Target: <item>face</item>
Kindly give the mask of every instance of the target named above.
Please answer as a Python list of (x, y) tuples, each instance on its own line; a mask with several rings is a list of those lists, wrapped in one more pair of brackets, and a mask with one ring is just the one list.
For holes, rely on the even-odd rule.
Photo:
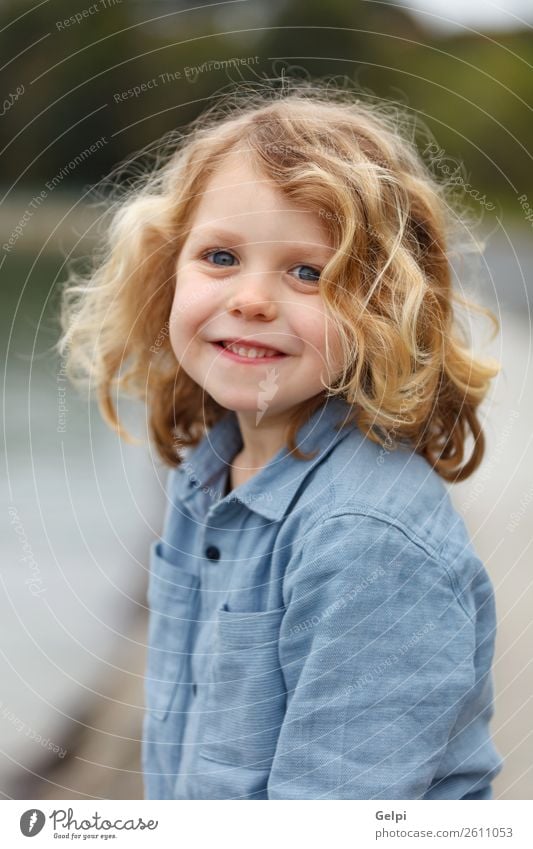
[[(229, 155), (223, 168), (207, 183), (190, 223), (190, 230), (177, 261), (175, 292), (170, 319), (170, 340), (175, 354), (185, 372), (222, 406), (237, 412), (259, 427), (261, 422), (282, 418), (296, 405), (323, 391), (322, 380), (329, 381), (341, 371), (340, 347), (336, 331), (327, 314), (318, 287), (319, 274), (334, 251), (330, 237), (318, 213), (294, 204), (271, 182), (254, 170), (250, 160), (240, 152)], [(326, 332), (329, 340), (330, 364), (326, 363)], [(266, 349), (275, 355), (263, 356)]]

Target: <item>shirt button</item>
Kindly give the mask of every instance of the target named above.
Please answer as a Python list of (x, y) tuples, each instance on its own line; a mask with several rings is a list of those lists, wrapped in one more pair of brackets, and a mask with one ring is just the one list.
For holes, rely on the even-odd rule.
[(220, 553), (219, 549), (215, 546), (210, 545), (206, 549), (205, 553), (207, 558), (213, 560), (218, 560), (220, 557)]

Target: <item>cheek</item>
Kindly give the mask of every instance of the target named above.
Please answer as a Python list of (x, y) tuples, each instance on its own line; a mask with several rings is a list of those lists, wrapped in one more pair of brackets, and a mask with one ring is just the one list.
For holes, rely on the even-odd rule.
[(328, 327), (328, 341), (330, 352), (330, 357), (332, 365), (335, 369), (341, 368), (343, 363), (343, 352), (339, 332), (334, 322), (330, 320)]
[(196, 320), (197, 308), (197, 299), (190, 294), (195, 290), (187, 290), (182, 286), (180, 287), (176, 286), (170, 314), (170, 330), (169, 335), (172, 348), (177, 358), (181, 361), (190, 348), (194, 335), (194, 329), (197, 324)]
[(177, 275), (176, 284), (170, 317), (171, 335), (186, 337), (189, 343), (201, 325), (208, 320), (214, 304), (213, 292), (209, 290), (204, 281), (191, 275)]
[(326, 368), (330, 380), (342, 372), (343, 368), (344, 357), (340, 339), (340, 335), (335, 322), (324, 313), (320, 323), (316, 325), (315, 335), (312, 341), (314, 346), (313, 351), (313, 356), (316, 363), (320, 362), (320, 369)]
[(309, 318), (306, 325), (303, 329), (302, 336), (306, 339), (311, 350), (314, 356), (324, 361), (326, 357), (326, 337), (327, 337), (330, 356), (336, 362), (341, 355), (339, 336), (336, 326), (332, 319), (327, 316), (325, 312), (314, 312)]

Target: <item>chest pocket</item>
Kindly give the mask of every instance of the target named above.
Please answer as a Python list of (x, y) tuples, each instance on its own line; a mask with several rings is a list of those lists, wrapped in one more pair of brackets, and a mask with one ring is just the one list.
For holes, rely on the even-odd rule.
[(158, 720), (165, 720), (171, 707), (174, 719), (183, 725), (184, 715), (192, 691), (190, 654), (198, 604), (199, 577), (186, 571), (162, 557), (160, 540), (152, 542), (150, 550), (150, 574), (147, 598), (149, 606), (148, 645), (145, 679), (146, 707), (152, 717)]
[(215, 653), (213, 659), (203, 721), (203, 744), (200, 750), (201, 757), (221, 763), (261, 770), (269, 769), (273, 759), (280, 730), (285, 714), (286, 692), (278, 655), (279, 628), (284, 614), (284, 609), (250, 613), (237, 613), (222, 607), (216, 612), (215, 637)]

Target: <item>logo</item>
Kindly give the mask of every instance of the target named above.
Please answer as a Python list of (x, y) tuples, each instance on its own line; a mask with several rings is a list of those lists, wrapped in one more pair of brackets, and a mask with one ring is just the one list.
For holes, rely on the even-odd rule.
[(20, 819), (20, 828), (23, 835), (28, 837), (32, 837), (38, 834), (42, 829), (45, 823), (45, 815), (41, 810), (35, 809), (30, 809), (23, 813)]

